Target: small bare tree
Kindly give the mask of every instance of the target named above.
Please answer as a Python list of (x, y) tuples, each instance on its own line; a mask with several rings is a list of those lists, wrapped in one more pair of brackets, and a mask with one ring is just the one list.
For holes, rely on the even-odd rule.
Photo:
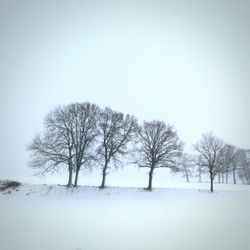
[(182, 172), (185, 177), (187, 182), (189, 182), (189, 180), (190, 182), (189, 177), (193, 175), (192, 174), (194, 170), (195, 165), (195, 161), (193, 156), (185, 153), (181, 158), (180, 161), (178, 168), (178, 171)]
[(224, 178), (224, 173), (225, 175), (225, 182), (228, 183), (228, 178), (230, 173), (233, 172), (234, 179), (235, 179), (234, 172), (234, 165), (236, 154), (236, 147), (232, 145), (228, 144), (225, 145), (227, 152), (227, 159), (228, 157), (225, 169), (223, 173), (222, 174), (222, 181), (224, 181), (223, 176)]
[(144, 122), (143, 126), (139, 128), (138, 132), (137, 141), (138, 141), (137, 148), (135, 156), (136, 160), (135, 162), (139, 167), (144, 168), (149, 168), (149, 179), (148, 186), (146, 190), (152, 191), (152, 182), (153, 178), (154, 170), (158, 168), (165, 168), (176, 169), (178, 164), (177, 162), (178, 158), (182, 155), (183, 147), (183, 143), (179, 139), (176, 132), (173, 127), (170, 126), (161, 121), (154, 121), (148, 122)]
[(237, 153), (238, 173), (239, 178), (245, 183), (248, 184), (250, 184), (250, 150), (242, 149), (238, 149)]
[(199, 155), (195, 157), (195, 161), (197, 166), (198, 175), (197, 175), (199, 179), (199, 183), (203, 182), (202, 181), (202, 174), (206, 173), (206, 168), (204, 168), (204, 166), (202, 164), (202, 157)]
[(100, 134), (100, 143), (97, 149), (97, 153), (99, 157), (99, 161), (101, 162), (102, 166), (102, 182), (99, 188), (105, 188), (106, 179), (107, 171), (110, 167), (110, 163), (112, 163), (117, 167), (117, 163), (121, 163), (120, 157), (125, 155), (129, 153), (129, 148), (128, 144), (133, 140), (137, 127), (137, 121), (134, 116), (126, 115), (126, 116), (122, 113), (116, 112), (109, 108), (106, 108), (100, 113), (98, 125)]
[(231, 152), (228, 146), (224, 144), (223, 140), (220, 139), (214, 136), (213, 133), (209, 132), (210, 133), (204, 134), (202, 135), (202, 139), (195, 144), (194, 147), (195, 149), (199, 154), (198, 160), (199, 159), (198, 165), (202, 166), (209, 173), (210, 181), (210, 191), (212, 192), (214, 191), (213, 186), (214, 179), (217, 174), (225, 172), (231, 159), (231, 155), (230, 154)]

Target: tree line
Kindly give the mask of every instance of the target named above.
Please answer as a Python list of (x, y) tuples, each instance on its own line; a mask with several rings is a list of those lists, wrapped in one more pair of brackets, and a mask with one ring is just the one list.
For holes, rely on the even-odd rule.
[(94, 104), (87, 102), (83, 103), (75, 103), (64, 106), (59, 106), (48, 113), (44, 120), (44, 132), (35, 136), (28, 148), (31, 153), (30, 167), (36, 170), (37, 174), (41, 175), (58, 172), (67, 170), (68, 176), (67, 187), (78, 187), (79, 172), (84, 168), (92, 169), (96, 164), (101, 168), (102, 177), (100, 188), (106, 188), (106, 179), (108, 171), (111, 167), (117, 167), (126, 161), (134, 164), (140, 168), (148, 168), (148, 185), (147, 190), (151, 191), (154, 172), (159, 168), (168, 168), (175, 172), (182, 171), (189, 182), (189, 177), (194, 171), (195, 167), (198, 167), (199, 177), (201, 181), (201, 174), (208, 173), (210, 180), (210, 191), (213, 192), (213, 185), (215, 177), (224, 178), (225, 174), (228, 181), (228, 174), (232, 173), (234, 177), (234, 183), (236, 183), (236, 172), (238, 177), (250, 185), (250, 150), (238, 149), (231, 145), (225, 143), (222, 139), (218, 138), (210, 132), (202, 135), (202, 139), (193, 146), (198, 154), (194, 156), (183, 153), (184, 143), (180, 140), (174, 127), (167, 124), (163, 121), (154, 120), (150, 121), (144, 121), (141, 125), (134, 116), (115, 111), (107, 107), (103, 109)]

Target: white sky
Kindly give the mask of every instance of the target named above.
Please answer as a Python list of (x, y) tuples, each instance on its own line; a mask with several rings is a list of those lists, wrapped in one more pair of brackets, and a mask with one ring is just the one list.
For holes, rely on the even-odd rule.
[(174, 125), (180, 137), (186, 144), (187, 151), (199, 139), (201, 134), (210, 130), (228, 142), (237, 146), (250, 148), (250, 22), (250, 1), (187, 1), (64, 1), (6, 1), (0, 0), (0, 112), (1, 116), (0, 131), (0, 177), (30, 176), (32, 171), (27, 169), (28, 155), (26, 148), (36, 133), (42, 130), (44, 117), (55, 105), (88, 101), (124, 112), (136, 115), (140, 120), (159, 119)]

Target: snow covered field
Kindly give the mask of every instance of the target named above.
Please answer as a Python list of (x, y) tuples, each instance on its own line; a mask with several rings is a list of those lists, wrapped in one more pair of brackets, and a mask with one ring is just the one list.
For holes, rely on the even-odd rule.
[(206, 250), (250, 250), (250, 187), (245, 185), (215, 185), (215, 193), (211, 194), (206, 190), (210, 187), (208, 183), (196, 184), (191, 184), (176, 185), (176, 188), (157, 188), (150, 192), (146, 192), (140, 188), (109, 188), (101, 190), (95, 187), (81, 187), (69, 190), (62, 186), (32, 185), (25, 184), (8, 194), (8, 190), (0, 193), (0, 250), (7, 250), (148, 250), (173, 250), (177, 249)]

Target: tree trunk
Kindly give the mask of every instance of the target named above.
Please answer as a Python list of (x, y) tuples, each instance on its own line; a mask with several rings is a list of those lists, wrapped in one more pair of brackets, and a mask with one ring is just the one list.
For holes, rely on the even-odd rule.
[(211, 171), (210, 174), (210, 191), (213, 192), (214, 191), (213, 188), (213, 183), (214, 179)]
[(222, 173), (222, 183), (224, 183), (224, 173)]
[(236, 168), (234, 166), (233, 171), (233, 179), (235, 185), (236, 183)]
[(201, 183), (201, 170), (199, 168), (199, 183)]
[(185, 174), (187, 182), (189, 182), (189, 178), (188, 173), (186, 167), (184, 167), (185, 171)]
[(107, 169), (108, 163), (106, 162), (103, 169), (102, 174), (102, 182), (100, 187), (98, 188), (105, 188), (106, 175), (106, 171)]
[(228, 168), (226, 171), (226, 184), (228, 184)]
[(152, 187), (153, 173), (154, 169), (152, 166), (149, 172), (149, 179), (148, 188), (147, 186), (146, 190), (151, 191), (152, 191)]
[(73, 170), (72, 172), (72, 167), (69, 167), (68, 171), (69, 171), (68, 183), (67, 186), (68, 188), (72, 186), (72, 174)]
[(233, 164), (233, 183), (236, 184), (236, 160), (234, 157)]
[(213, 192), (214, 191), (213, 188), (213, 179), (209, 180), (211, 181), (210, 186), (210, 191)]
[(250, 167), (249, 166), (245, 166), (247, 167), (247, 177), (248, 185), (250, 185)]
[(218, 183), (221, 183), (221, 176), (219, 172), (218, 177)]
[(79, 186), (78, 185), (78, 178), (79, 170), (81, 169), (77, 168), (76, 171), (75, 179), (74, 186), (75, 187)]

